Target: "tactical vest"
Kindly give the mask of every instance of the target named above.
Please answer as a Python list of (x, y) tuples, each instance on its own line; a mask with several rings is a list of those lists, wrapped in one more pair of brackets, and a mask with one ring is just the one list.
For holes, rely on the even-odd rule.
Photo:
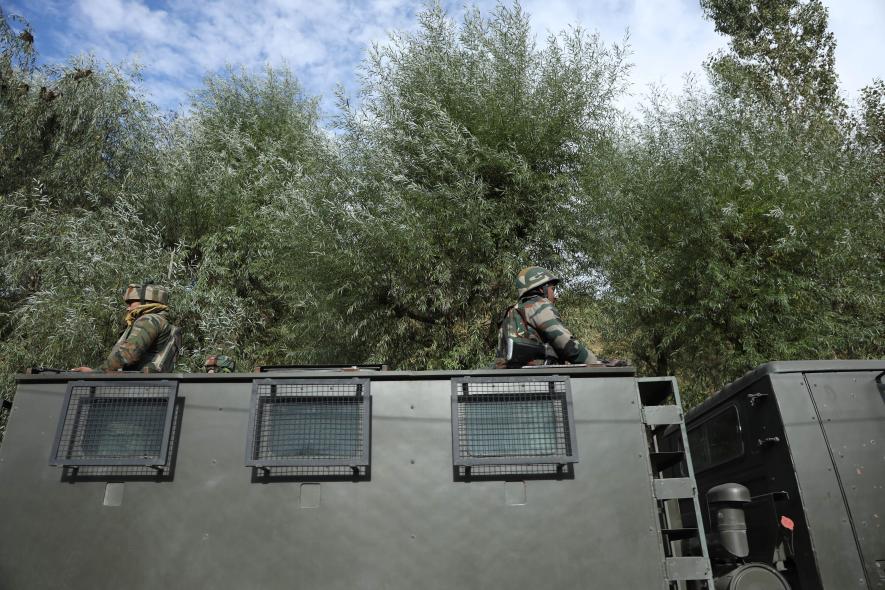
[[(552, 348), (544, 342), (537, 330), (528, 320), (521, 305), (522, 300), (506, 309), (499, 323), (498, 344), (495, 363), (495, 368), (516, 368), (526, 365), (535, 365), (544, 364), (546, 358), (551, 357), (555, 359), (556, 355)], [(519, 361), (508, 361), (506, 357), (507, 343), (508, 338), (517, 343), (537, 344), (543, 346), (544, 354), (538, 354), (534, 359), (523, 359)]]
[[(170, 373), (174, 368), (181, 349), (182, 330), (173, 324), (161, 314), (151, 314), (160, 319), (162, 326), (157, 337), (139, 361), (122, 368), (127, 371), (140, 371), (150, 373)], [(131, 328), (125, 330), (118, 340), (118, 344), (127, 338)]]

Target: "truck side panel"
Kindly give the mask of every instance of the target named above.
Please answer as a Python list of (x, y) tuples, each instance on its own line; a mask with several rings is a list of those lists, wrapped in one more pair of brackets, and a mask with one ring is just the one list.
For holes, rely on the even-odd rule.
[(817, 557), (817, 566), (824, 589), (868, 589), (867, 582), (844, 501), (839, 491), (839, 484), (815, 407), (803, 373), (787, 374), (774, 374), (770, 376), (773, 389), (777, 392), (777, 400), (799, 485), (812, 544)]
[(806, 377), (825, 438), (830, 449), (830, 454), (848, 510), (858, 549), (863, 560), (869, 586), (873, 588), (885, 588), (885, 529), (885, 437), (885, 402), (875, 383), (876, 372), (845, 372), (841, 373), (807, 373)]
[(572, 479), (461, 482), (453, 479), (449, 379), (372, 381), (372, 464), (370, 481), (338, 481), (253, 483), (244, 462), (252, 381), (242, 377), (204, 382), (182, 381), (177, 391), (183, 408), (174, 475), (170, 481), (124, 481), (105, 506), (106, 481), (61, 482), (61, 469), (47, 465), (65, 390), (65, 381), (20, 383), (0, 456), (0, 505), (4, 511), (0, 536), (0, 577), (3, 589), (212, 588), (450, 589), (455, 588), (664, 588), (660, 528), (649, 481), (647, 449), (635, 378), (571, 378), (579, 459)]

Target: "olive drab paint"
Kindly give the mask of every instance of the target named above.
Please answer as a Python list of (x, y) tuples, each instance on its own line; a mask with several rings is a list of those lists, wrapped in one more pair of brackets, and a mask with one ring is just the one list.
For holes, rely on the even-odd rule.
[[(731, 569), (739, 563), (734, 551), (711, 550), (714, 572), (738, 589), (741, 578), (762, 577), (781, 589), (773, 575), (780, 576), (794, 590), (885, 590), (885, 386), (885, 361), (838, 361), (792, 361), (767, 363), (749, 372), (686, 414), (688, 436), (705, 526), (711, 526), (709, 515), (716, 514), (717, 490), (746, 488), (750, 501), (739, 506), (746, 519), (747, 563), (743, 572)], [(664, 449), (679, 449), (680, 433), (673, 428), (663, 439)], [(682, 514), (684, 526), (692, 526), (694, 515)]]
[[(711, 580), (707, 555), (690, 556), (673, 552), (674, 530), (662, 519), (664, 498), (681, 497), (698, 506), (691, 478), (659, 479), (663, 463), (690, 460), (685, 454), (661, 454), (650, 443), (664, 424), (682, 423), (675, 379), (637, 379), (632, 368), (577, 368), (403, 372), (345, 367), (224, 374), (96, 374), (85, 383), (81, 374), (19, 374), (15, 403), (0, 453), (0, 506), (5, 507), (0, 537), (0, 579), (4, 590), (46, 588), (217, 589), (395, 589), (578, 588), (667, 588), (670, 580)], [(129, 391), (162, 383), (174, 397), (166, 464), (142, 460), (139, 467), (64, 465), (64, 454), (91, 433), (103, 436), (91, 449), (114, 450), (121, 424), (110, 424), (93, 399), (117, 400), (122, 387)], [(494, 453), (476, 442), (485, 429), (502, 427), (483, 420), (489, 411), (503, 409), (513, 428), (534, 427), (536, 434), (513, 442), (501, 437)], [(290, 423), (308, 418), (325, 432), (313, 447), (278, 440), (267, 425)], [(358, 436), (361, 471), (344, 464), (324, 469), (322, 454), (349, 449), (349, 428)], [(548, 452), (537, 442), (540, 435), (568, 441), (568, 464), (539, 467)], [(79, 383), (76, 407), (65, 409), (74, 434), (58, 435), (67, 390)], [(296, 467), (272, 467), (276, 456), (294, 451), (312, 456)], [(500, 451), (529, 453), (519, 465), (500, 466)], [(262, 436), (265, 461), (246, 465), (257, 436)], [(471, 455), (456, 467), (453, 443), (458, 437)], [(546, 392), (548, 403), (522, 399), (520, 391)], [(360, 413), (351, 413), (346, 399), (359, 401)], [(705, 548), (703, 529), (689, 532)], [(52, 465), (48, 459), (55, 447), (63, 457)], [(304, 412), (292, 410), (307, 398)], [(349, 387), (350, 399), (335, 392)]]

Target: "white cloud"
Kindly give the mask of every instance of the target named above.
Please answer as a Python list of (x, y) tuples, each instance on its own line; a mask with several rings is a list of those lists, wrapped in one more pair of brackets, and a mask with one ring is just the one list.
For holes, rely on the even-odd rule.
[(176, 22), (169, 17), (168, 13), (162, 10), (153, 10), (136, 0), (80, 0), (77, 5), (82, 14), (99, 30), (111, 33), (123, 33), (132, 34), (153, 42), (161, 42), (172, 37), (181, 30), (180, 23)]
[[(78, 0), (72, 6), (55, 0), (44, 0), (36, 10), (56, 27), (44, 34), (65, 37), (54, 53), (91, 52), (114, 63), (134, 59), (145, 65), (146, 86), (153, 98), (165, 107), (177, 108), (205, 75), (231, 63), (255, 70), (266, 64), (290, 64), (310, 95), (322, 94), (326, 110), (331, 108), (334, 89), (338, 83), (354, 89), (358, 64), (370, 43), (386, 41), (393, 30), (415, 30), (415, 12), (421, 5), (411, 0), (199, 0), (165, 4), (163, 9), (152, 8), (146, 0)], [(622, 104), (633, 109), (650, 82), (678, 91), (687, 72), (703, 80), (701, 65), (710, 54), (728, 44), (703, 17), (697, 0), (596, 0), (587, 3), (570, 0), (522, 0), (540, 46), (548, 35), (575, 26), (598, 32), (606, 43), (620, 42), (629, 28), (633, 63), (631, 96), (625, 97)], [(838, 41), (837, 64), (843, 87), (853, 94), (875, 76), (885, 77), (885, 35), (885, 4), (880, 0), (854, 0), (850, 3), (824, 0), (830, 9), (831, 27)], [(444, 4), (458, 22), (463, 16), (465, 3), (458, 0), (445, 0)], [(498, 0), (482, 0), (477, 4), (485, 15), (493, 11)]]

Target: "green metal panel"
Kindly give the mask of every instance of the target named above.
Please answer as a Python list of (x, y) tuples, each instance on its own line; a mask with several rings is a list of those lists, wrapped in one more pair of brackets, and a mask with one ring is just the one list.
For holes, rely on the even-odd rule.
[[(248, 428), (251, 376), (241, 374), (180, 378), (178, 396), (184, 403), (174, 476), (170, 481), (129, 481), (108, 489), (106, 480), (62, 482), (60, 470), (47, 462), (65, 388), (64, 378), (21, 378), (0, 459), (0, 503), (5, 509), (0, 537), (0, 577), (3, 589), (200, 588), (423, 588), (665, 588), (665, 571), (658, 516), (648, 474), (648, 452), (635, 378), (622, 372), (574, 369), (556, 372), (570, 374), (578, 454), (573, 479), (459, 482), (453, 478), (450, 409), (450, 378), (480, 373), (358, 373), (372, 380), (371, 480), (253, 483), (243, 460)], [(279, 375), (288, 378), (317, 378), (316, 372)], [(520, 370), (509, 375), (546, 373)]]
[(866, 572), (868, 587), (879, 589), (885, 588), (885, 578), (880, 576), (881, 569), (876, 566), (876, 561), (885, 561), (885, 444), (885, 401), (876, 386), (875, 378), (881, 371), (807, 374), (806, 378), (828, 447), (841, 493), (844, 499), (858, 550)]
[(783, 422), (784, 430), (801, 496), (801, 503), (816, 558), (816, 564), (823, 589), (830, 590), (867, 589), (864, 570), (858, 554), (848, 512), (839, 488), (839, 484), (822, 429), (803, 373), (773, 374), (770, 378)]

